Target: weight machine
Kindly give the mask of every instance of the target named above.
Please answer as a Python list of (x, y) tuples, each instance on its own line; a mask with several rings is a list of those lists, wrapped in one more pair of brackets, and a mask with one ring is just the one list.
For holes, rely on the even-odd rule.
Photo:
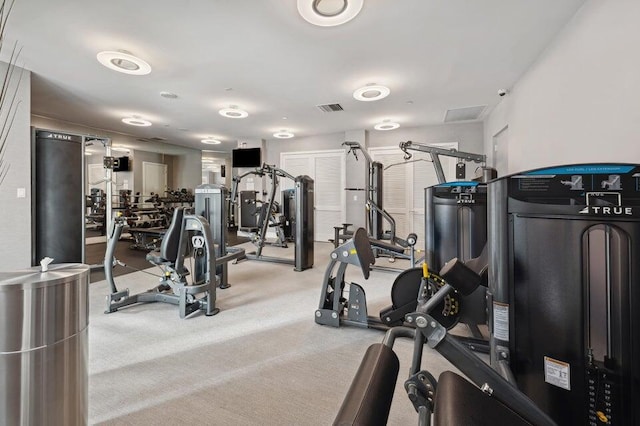
[[(179, 306), (180, 317), (183, 318), (199, 310), (203, 310), (207, 316), (216, 315), (220, 310), (215, 306), (216, 298), (216, 262), (213, 239), (208, 223), (200, 216), (186, 215), (183, 208), (179, 208), (174, 211), (173, 219), (159, 250), (147, 254), (147, 260), (161, 268), (163, 273), (157, 286), (143, 293), (130, 295), (129, 290), (119, 291), (114, 282), (112, 270), (117, 262), (114, 257), (116, 244), (125, 226), (127, 226), (126, 218), (122, 217), (116, 219), (110, 237), (104, 261), (105, 276), (112, 292), (107, 296), (107, 308), (105, 313), (112, 313), (125, 306), (146, 302), (162, 302), (175, 304)], [(194, 256), (194, 267), (191, 273), (185, 266), (185, 259), (191, 252)], [(191, 284), (186, 280), (191, 274)]]
[[(301, 271), (313, 267), (314, 247), (314, 180), (305, 175), (295, 177), (274, 165), (264, 163), (261, 168), (249, 171), (243, 174), (233, 177), (232, 189), (230, 199), (231, 204), (236, 204), (239, 195), (238, 186), (241, 180), (250, 175), (261, 177), (268, 176), (272, 182), (268, 200), (263, 208), (263, 213), (258, 224), (258, 233), (251, 239), (257, 251), (245, 254), (247, 259), (290, 264), (294, 265), (296, 271)], [(295, 204), (290, 210), (295, 212), (294, 217), (288, 217), (288, 221), (293, 221), (293, 228), (295, 248), (293, 260), (279, 257), (262, 255), (263, 248), (267, 243), (266, 235), (270, 224), (269, 218), (274, 210), (276, 203), (275, 199), (280, 178), (286, 178), (294, 181), (294, 195), (289, 202)], [(281, 226), (281, 223), (275, 223), (276, 226)]]
[[(357, 161), (359, 150), (363, 155), (367, 172), (367, 178), (365, 182), (365, 188), (344, 188), (348, 191), (364, 191), (366, 197), (365, 206), (367, 213), (365, 228), (370, 238), (376, 257), (383, 253), (392, 259), (399, 258), (409, 259), (412, 267), (415, 262), (415, 245), (417, 241), (417, 234), (410, 233), (405, 240), (396, 235), (396, 221), (382, 206), (383, 202), (383, 169), (382, 164), (373, 160), (365, 149), (357, 142), (346, 141), (342, 145), (348, 147), (347, 155), (352, 154)], [(348, 228), (349, 224), (334, 227), (334, 246), (338, 247), (340, 242), (351, 238), (353, 234)], [(390, 229), (386, 234), (383, 227), (385, 220), (388, 224)], [(388, 244), (380, 240), (389, 240)], [(409, 249), (409, 254), (405, 253), (405, 249)], [(393, 269), (391, 268), (377, 268), (381, 269)]]
[(454, 149), (446, 149), (440, 148), (430, 145), (409, 141), (399, 143), (400, 149), (405, 153), (404, 157), (405, 161), (412, 159), (412, 154), (407, 151), (411, 150), (429, 153), (433, 164), (436, 174), (439, 183), (447, 183), (439, 156), (444, 156), (456, 158), (459, 160), (456, 165), (456, 179), (465, 179), (466, 166), (463, 161), (481, 163), (483, 167), (483, 181), (485, 182), (494, 177), (495, 169), (484, 168), (486, 161), (486, 156), (483, 154), (478, 154), (465, 152)]

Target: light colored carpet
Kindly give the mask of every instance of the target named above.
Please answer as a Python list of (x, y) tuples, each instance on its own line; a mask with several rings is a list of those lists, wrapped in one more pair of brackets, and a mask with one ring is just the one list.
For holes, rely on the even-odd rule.
[[(128, 425), (170, 425), (190, 423), (213, 425), (331, 425), (367, 347), (383, 338), (383, 332), (353, 327), (335, 328), (314, 324), (314, 312), (320, 300), (321, 284), (332, 246), (327, 243), (315, 243), (315, 268), (297, 273), (288, 265), (251, 261), (229, 265), (231, 288), (217, 291), (219, 314), (210, 318), (200, 314), (180, 320), (176, 306), (160, 303), (133, 306), (108, 315), (104, 314), (107, 285), (104, 280), (90, 285), (90, 420), (91, 424)], [(411, 360), (412, 342), (399, 340), (396, 348), (401, 364), (389, 425), (416, 425), (417, 417), (403, 387)], [(371, 314), (377, 316), (380, 309), (390, 304), (389, 293), (394, 274), (374, 271), (367, 282), (356, 267), (349, 267), (347, 278), (363, 285), (367, 294)], [(141, 271), (115, 278), (119, 288), (139, 292), (154, 286), (156, 279)], [(452, 369), (451, 365), (438, 354), (426, 347), (423, 366), (437, 376), (443, 369)], [(266, 248), (265, 255), (292, 254), (292, 249)], [(253, 247), (249, 244), (244, 244), (248, 252)]]

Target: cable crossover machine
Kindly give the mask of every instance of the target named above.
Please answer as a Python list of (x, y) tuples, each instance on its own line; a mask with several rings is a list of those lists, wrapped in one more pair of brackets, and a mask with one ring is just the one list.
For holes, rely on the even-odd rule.
[[(271, 181), (271, 186), (268, 198), (260, 213), (256, 228), (252, 234), (252, 241), (256, 248), (254, 252), (246, 253), (246, 259), (280, 263), (292, 264), (297, 272), (313, 267), (314, 252), (314, 180), (308, 176), (304, 175), (295, 177), (274, 165), (264, 163), (261, 167), (233, 177), (232, 189), (230, 199), (231, 204), (238, 202), (239, 194), (238, 186), (242, 179), (250, 175), (261, 177), (269, 177)], [(265, 245), (269, 244), (267, 240), (267, 234), (269, 227), (277, 227), (283, 225), (277, 221), (271, 220), (272, 213), (277, 209), (277, 204), (275, 199), (278, 188), (280, 178), (291, 179), (294, 183), (293, 193), (288, 195), (286, 211), (290, 212), (288, 219), (295, 246), (293, 259), (271, 256), (266, 256), (262, 253)], [(242, 200), (243, 204), (252, 200)], [(239, 206), (241, 210), (246, 206)]]

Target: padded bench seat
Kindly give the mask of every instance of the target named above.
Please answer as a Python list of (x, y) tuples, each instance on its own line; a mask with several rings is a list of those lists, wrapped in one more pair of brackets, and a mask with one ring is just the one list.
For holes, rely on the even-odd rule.
[(459, 426), (489, 426), (502, 425), (516, 426), (531, 425), (510, 409), (494, 398), (490, 397), (474, 385), (454, 372), (446, 371), (439, 376), (434, 405), (434, 426), (454, 425)]

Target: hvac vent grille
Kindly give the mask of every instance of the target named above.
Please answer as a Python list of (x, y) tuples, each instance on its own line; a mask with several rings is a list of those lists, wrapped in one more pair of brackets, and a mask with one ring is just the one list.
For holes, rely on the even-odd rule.
[(337, 104), (331, 104), (319, 105), (315, 106), (323, 112), (335, 112), (342, 111), (344, 110), (342, 106), (341, 105), (336, 103)]
[(444, 118), (444, 122), (451, 122), (468, 121), (475, 120), (479, 119), (487, 107), (487, 105), (482, 105), (480, 106), (468, 107), (455, 109), (451, 109), (447, 110)]

